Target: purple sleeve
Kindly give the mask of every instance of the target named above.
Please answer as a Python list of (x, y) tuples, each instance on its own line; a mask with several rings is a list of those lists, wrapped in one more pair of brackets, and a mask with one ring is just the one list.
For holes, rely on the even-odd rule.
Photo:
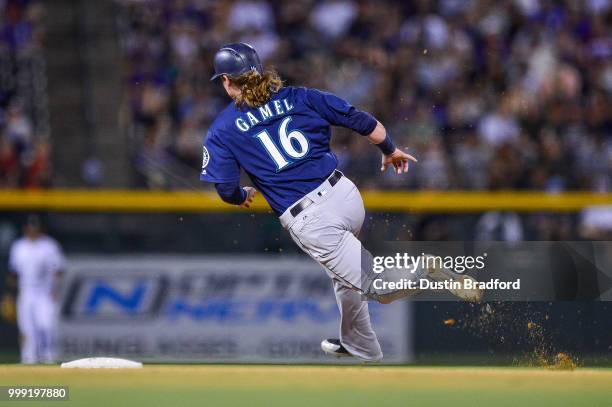
[(222, 142), (219, 136), (210, 129), (204, 143), (203, 152), (203, 158), (202, 169), (200, 175), (200, 180), (213, 183), (238, 183), (240, 178), (240, 167), (232, 152)]
[(218, 194), (224, 202), (231, 204), (238, 205), (242, 204), (246, 198), (246, 191), (236, 183), (216, 183), (215, 186)]
[(370, 114), (357, 109), (346, 101), (330, 93), (324, 92), (314, 89), (305, 89), (307, 104), (323, 118), (332, 125), (341, 126), (351, 129), (364, 136), (368, 135), (373, 131), (377, 124), (377, 120)]

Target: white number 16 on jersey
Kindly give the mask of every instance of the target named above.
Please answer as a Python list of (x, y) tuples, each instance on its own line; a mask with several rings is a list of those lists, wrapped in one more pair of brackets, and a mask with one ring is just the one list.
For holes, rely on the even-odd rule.
[(299, 130), (294, 130), (287, 133), (287, 127), (292, 118), (288, 115), (281, 123), (279, 130), (279, 138), (282, 149), (289, 159), (285, 157), (271, 137), (267, 130), (262, 131), (255, 136), (262, 144), (276, 165), (278, 172), (295, 160), (300, 160), (306, 156), (310, 148), (307, 138)]

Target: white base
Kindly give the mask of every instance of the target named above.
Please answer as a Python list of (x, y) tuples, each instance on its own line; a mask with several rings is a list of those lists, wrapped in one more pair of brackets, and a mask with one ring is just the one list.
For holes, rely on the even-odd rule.
[(94, 357), (92, 358), (85, 358), (63, 363), (59, 366), (62, 368), (83, 368), (87, 369), (96, 368), (141, 368), (143, 367), (142, 363), (125, 359), (105, 357)]

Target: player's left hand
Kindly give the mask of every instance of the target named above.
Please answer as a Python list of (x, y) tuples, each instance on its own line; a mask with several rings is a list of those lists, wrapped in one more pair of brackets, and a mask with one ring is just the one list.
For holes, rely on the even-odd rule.
[(389, 165), (393, 165), (395, 171), (398, 175), (403, 173), (407, 173), (409, 168), (409, 161), (418, 162), (416, 158), (396, 148), (392, 154), (388, 155), (383, 155), (382, 160), (381, 171), (385, 171), (389, 166)]
[(245, 200), (240, 206), (240, 207), (245, 208), (249, 208), (253, 201), (253, 198), (257, 191), (256, 189), (252, 187), (247, 186), (242, 188), (247, 192), (247, 195)]

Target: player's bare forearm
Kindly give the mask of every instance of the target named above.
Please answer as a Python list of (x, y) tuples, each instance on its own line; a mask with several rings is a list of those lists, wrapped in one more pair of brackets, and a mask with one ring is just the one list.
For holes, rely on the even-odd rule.
[(378, 121), (377, 120), (377, 124), (373, 131), (367, 137), (369, 141), (373, 144), (379, 144), (383, 142), (385, 140), (386, 136), (386, 130), (384, 126)]
[(391, 140), (387, 137), (387, 133), (385, 127), (381, 123), (377, 121), (377, 124), (373, 131), (367, 136), (368, 140), (379, 147), (383, 153), (381, 165), (381, 171), (385, 171), (391, 164), (394, 168), (396, 173), (400, 174), (408, 172), (409, 165), (409, 161), (417, 162), (417, 159), (411, 155), (404, 152), (394, 146)]

